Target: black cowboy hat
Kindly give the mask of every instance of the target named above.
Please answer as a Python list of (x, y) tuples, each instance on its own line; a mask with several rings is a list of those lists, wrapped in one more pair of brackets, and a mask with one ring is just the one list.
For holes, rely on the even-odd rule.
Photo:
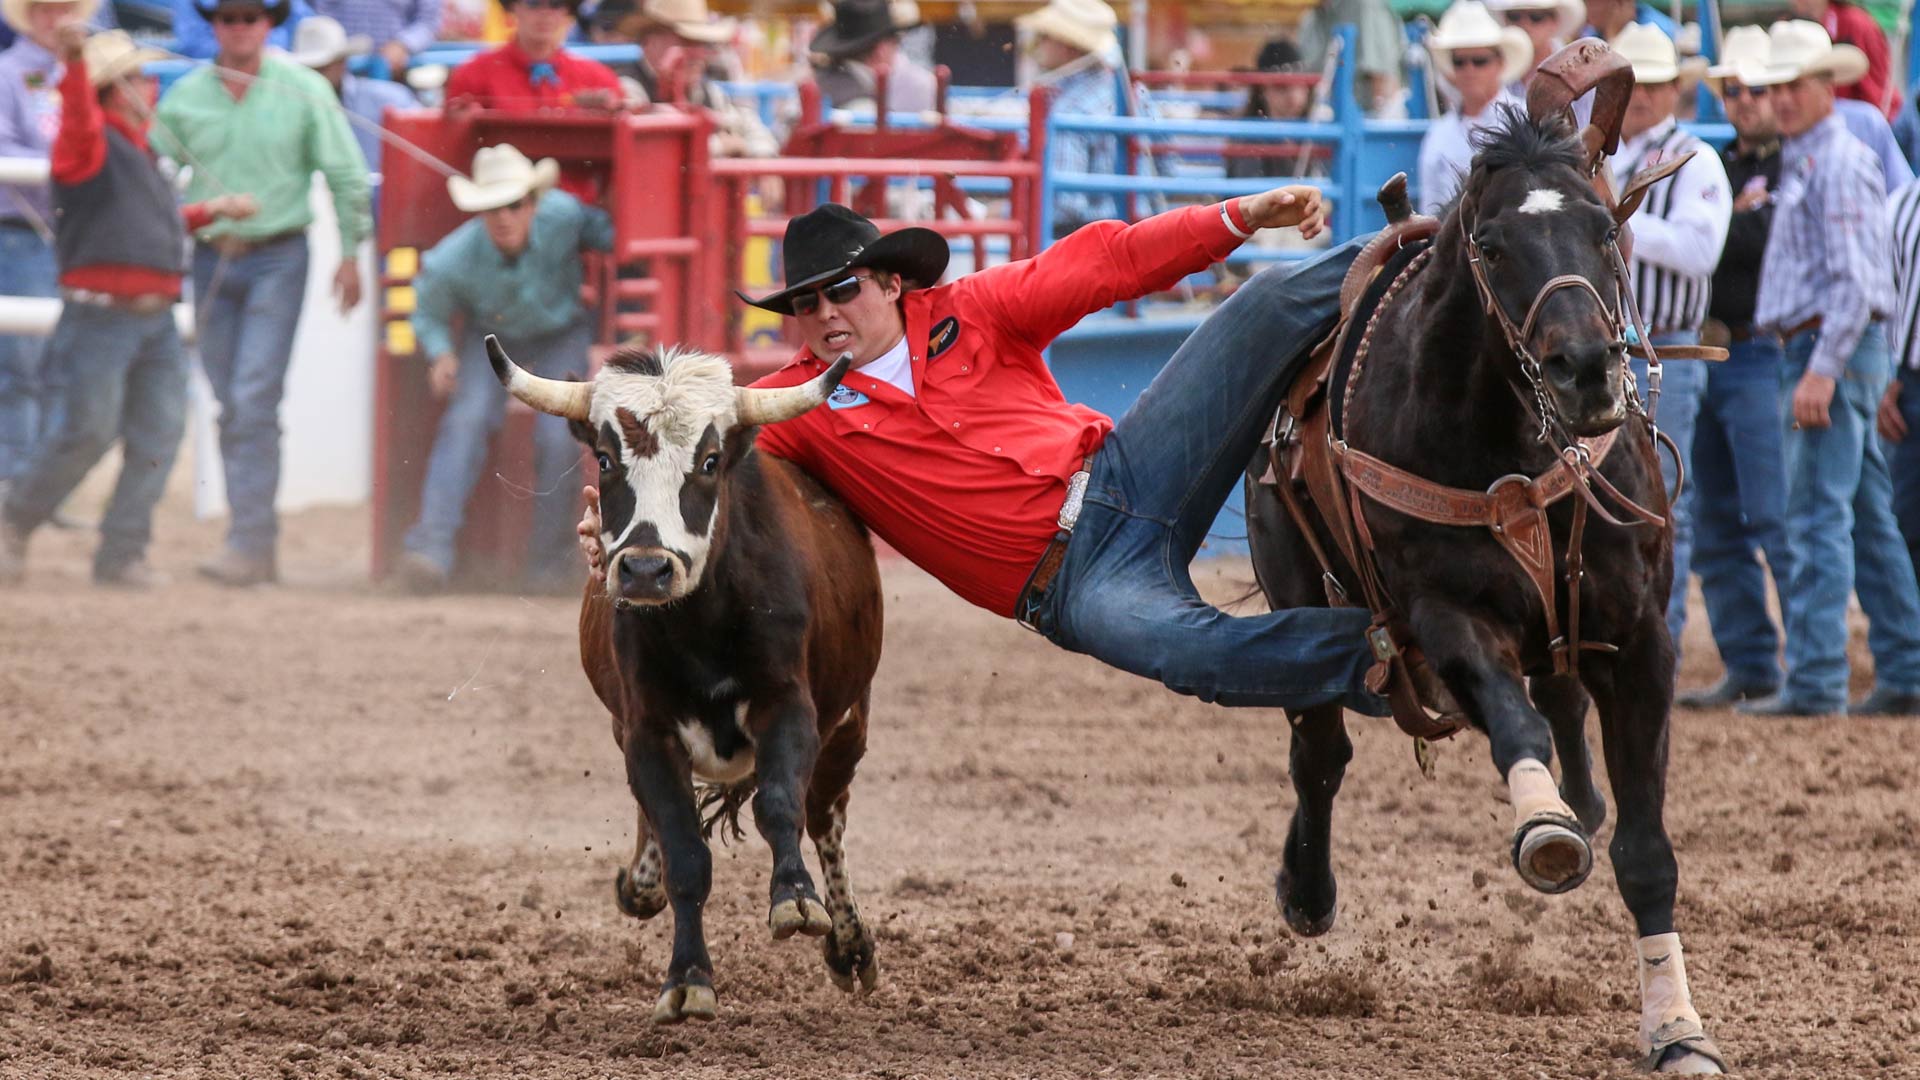
[(271, 25), (277, 27), (284, 23), (291, 14), (291, 0), (279, 0), (272, 2), (265, 0), (217, 0), (212, 4), (203, 4), (196, 1), (195, 6), (200, 15), (211, 23), (219, 12), (230, 9), (262, 9)]
[(837, 60), (860, 56), (886, 37), (915, 28), (919, 23), (898, 24), (893, 21), (889, 0), (840, 0), (834, 4), (834, 21), (815, 33), (808, 50)]
[(790, 221), (783, 240), (783, 259), (786, 288), (757, 300), (736, 291), (741, 300), (758, 308), (792, 316), (791, 298), (796, 294), (837, 281), (855, 266), (897, 273), (917, 287), (936, 284), (949, 264), (949, 244), (937, 231), (913, 226), (883, 236), (871, 221), (843, 205), (828, 203)]

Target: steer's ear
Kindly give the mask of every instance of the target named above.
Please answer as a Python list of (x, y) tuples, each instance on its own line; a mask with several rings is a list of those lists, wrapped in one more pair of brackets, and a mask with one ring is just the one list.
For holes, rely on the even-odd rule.
[(575, 419), (569, 419), (567, 425), (570, 432), (577, 441), (590, 449), (597, 449), (598, 445), (596, 430), (587, 422)]

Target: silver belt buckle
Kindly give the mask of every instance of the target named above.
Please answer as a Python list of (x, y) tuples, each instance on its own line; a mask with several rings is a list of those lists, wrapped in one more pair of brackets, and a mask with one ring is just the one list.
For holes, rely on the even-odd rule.
[(1068, 481), (1068, 490), (1057, 520), (1058, 527), (1063, 531), (1071, 533), (1081, 512), (1091, 475), (1085, 470), (1079, 470), (1072, 474)]

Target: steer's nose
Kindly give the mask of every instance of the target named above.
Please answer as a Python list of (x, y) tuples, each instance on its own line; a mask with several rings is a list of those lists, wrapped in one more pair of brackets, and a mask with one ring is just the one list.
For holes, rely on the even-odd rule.
[(668, 598), (675, 574), (672, 562), (666, 554), (655, 552), (625, 553), (620, 560), (618, 580), (621, 595), (631, 600), (654, 600)]

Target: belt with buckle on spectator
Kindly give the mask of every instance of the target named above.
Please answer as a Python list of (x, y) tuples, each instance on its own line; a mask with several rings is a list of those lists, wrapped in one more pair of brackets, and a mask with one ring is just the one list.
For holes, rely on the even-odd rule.
[(261, 249), (303, 236), (306, 230), (302, 228), (256, 238), (246, 238), (230, 235), (220, 235), (204, 240), (202, 244), (212, 249), (220, 255), (229, 258), (239, 258)]
[(165, 294), (148, 293), (128, 296), (86, 289), (62, 288), (60, 294), (63, 301), (93, 307), (123, 311), (135, 314), (148, 315), (170, 310), (177, 301), (176, 297)]
[(1019, 625), (1036, 632), (1042, 632), (1026, 616), (1043, 600), (1050, 585), (1063, 563), (1068, 543), (1084, 504), (1084, 498), (1089, 484), (1093, 457), (1084, 457), (1081, 469), (1072, 474), (1068, 480), (1068, 490), (1057, 518), (1057, 531), (1033, 569), (1016, 602), (1015, 618)]
[(1815, 316), (1787, 330), (1782, 335), (1782, 340), (1788, 340), (1806, 332), (1817, 330), (1822, 326), (1822, 317)]

